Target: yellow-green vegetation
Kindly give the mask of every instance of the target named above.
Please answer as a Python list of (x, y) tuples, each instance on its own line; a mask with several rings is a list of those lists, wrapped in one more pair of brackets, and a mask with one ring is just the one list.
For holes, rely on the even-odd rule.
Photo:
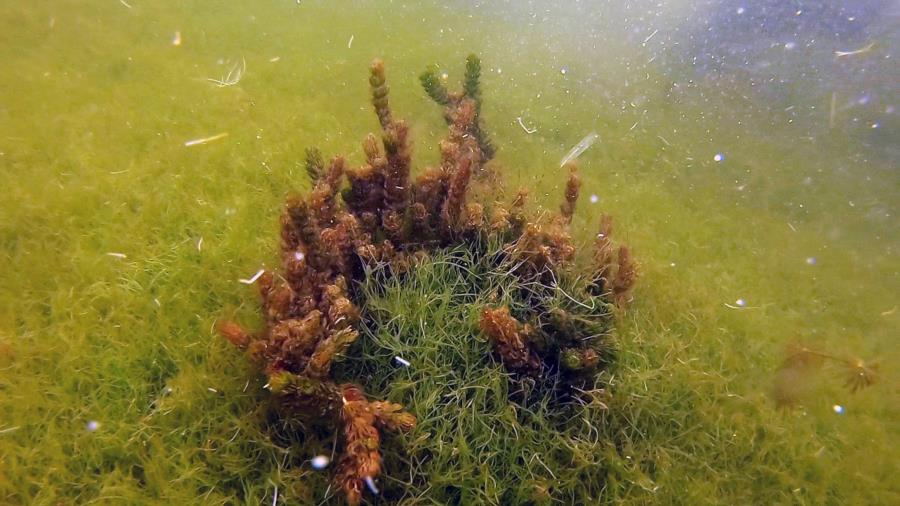
[[(483, 118), (512, 189), (523, 183), (532, 189), (531, 211), (557, 210), (565, 178), (558, 159), (589, 131), (601, 139), (579, 158), (583, 183), (571, 230), (588, 252), (601, 210), (617, 217), (617, 237), (632, 246), (643, 273), (632, 304), (616, 324), (619, 356), (590, 403), (565, 407), (517, 402), (506, 372), (486, 355), (487, 343), (474, 332), (480, 307), (460, 304), (491, 295), (460, 293), (451, 279), (463, 257), (452, 251), (368, 299), (382, 326), (360, 336), (358, 353), (340, 364), (341, 373), (366, 379), (368, 394), (402, 404), (419, 419), (415, 432), (385, 441), (382, 495), (416, 504), (526, 502), (891, 504), (900, 501), (896, 480), (898, 436), (896, 266), (897, 175), (835, 132), (816, 143), (795, 142), (802, 134), (753, 112), (738, 90), (699, 96), (702, 86), (672, 99), (665, 86), (609, 59), (592, 86), (574, 84), (561, 74), (543, 40), (521, 40), (518, 28), (442, 6), (400, 6), (366, 1), (345, 9), (333, 3), (184, 2), (169, 6), (132, 2), (7, 3), (0, 7), (0, 89), (0, 294), (0, 503), (211, 504), (273, 502), (311, 503), (325, 498), (330, 476), (311, 469), (308, 458), (333, 451), (327, 433), (297, 433), (261, 408), (268, 394), (251, 364), (213, 329), (223, 312), (247, 322), (259, 317), (253, 289), (237, 282), (277, 263), (277, 218), (287, 192), (308, 189), (303, 150), (356, 154), (359, 140), (377, 127), (363, 70), (376, 55), (390, 60), (392, 108), (410, 122), (416, 165), (435, 164), (445, 121), (420, 87), (419, 72), (436, 62), (458, 62), (444, 69), (459, 83), (464, 55), (476, 50), (491, 67), (482, 70)], [(797, 342), (831, 355), (880, 360), (879, 383), (851, 395), (837, 376), (810, 381), (794, 409), (778, 409), (769, 391), (788, 344)], [(207, 78), (222, 79), (238, 61), (247, 63), (239, 83), (221, 88)], [(647, 113), (619, 107), (638, 94), (654, 104)], [(191, 147), (184, 142), (222, 133), (229, 136)], [(411, 360), (409, 369), (389, 362), (395, 354)], [(539, 129), (528, 135), (515, 118)], [(573, 58), (568, 76), (583, 70)]]

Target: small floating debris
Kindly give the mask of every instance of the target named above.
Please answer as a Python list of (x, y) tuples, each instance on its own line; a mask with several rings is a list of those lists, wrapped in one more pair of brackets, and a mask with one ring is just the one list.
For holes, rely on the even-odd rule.
[(261, 269), (255, 273), (251, 278), (247, 279), (239, 279), (238, 281), (241, 283), (249, 285), (254, 283), (265, 273), (265, 269)]
[(122, 259), (126, 259), (127, 255), (123, 253), (113, 252), (109, 252), (105, 255), (112, 257)]
[(560, 168), (570, 161), (575, 159), (594, 144), (599, 138), (599, 136), (595, 131), (588, 134), (561, 159)]
[(316, 470), (324, 470), (330, 464), (330, 460), (328, 456), (324, 455), (319, 455), (314, 457), (310, 460), (311, 466)]
[(86, 430), (91, 433), (96, 431), (100, 428), (100, 424), (99, 422), (95, 420), (90, 420), (86, 425)]
[(537, 132), (537, 128), (534, 127), (530, 128), (526, 127), (526, 126), (523, 121), (522, 117), (517, 117), (516, 119), (521, 128), (528, 134), (532, 134), (536, 132)]
[(834, 51), (835, 57), (843, 57), (857, 55), (866, 53), (872, 50), (875, 46), (875, 42), (873, 42), (862, 48), (856, 50), (842, 51)]
[(394, 359), (398, 364), (404, 367), (410, 367), (411, 363), (408, 361), (404, 359), (399, 356), (395, 356)]
[(373, 478), (370, 476), (365, 476), (364, 480), (369, 490), (374, 494), (379, 494), (379, 490), (375, 484)]
[(810, 265), (811, 266), (816, 265), (817, 261), (815, 257), (807, 257), (806, 260), (806, 264)]
[(714, 155), (713, 160), (716, 162), (720, 162), (724, 161), (725, 157), (724, 154), (720, 153), (718, 153)]
[(207, 81), (214, 83), (218, 87), (227, 87), (236, 85), (240, 82), (246, 70), (246, 62), (244, 58), (241, 58), (241, 61), (233, 64), (230, 68), (227, 74), (220, 79), (211, 78), (207, 78)]
[(596, 204), (599, 200), (599, 198), (597, 195), (593, 194), (590, 197), (590, 201), (592, 204)]
[(0, 429), (0, 434), (4, 434), (16, 431), (20, 429), (20, 426), (13, 426), (4, 429)]
[(735, 301), (735, 305), (736, 305), (739, 307), (745, 307), (746, 305), (746, 301), (743, 299), (738, 299)]
[(269, 61), (270, 63), (274, 63), (280, 61), (280, 56), (276, 56), (269, 59)]
[(176, 47), (181, 45), (182, 43), (182, 36), (180, 31), (176, 31), (172, 39), (171, 44)]
[(833, 411), (837, 414), (839, 414), (839, 415), (844, 413), (844, 407), (840, 405), (836, 404), (832, 406)]
[(202, 252), (203, 238), (201, 235), (197, 243), (197, 248), (198, 252)]
[(194, 139), (185, 142), (183, 146), (188, 147), (206, 144), (226, 137), (229, 135), (226, 131), (218, 134), (207, 137)]
[(563, 75), (566, 75), (568, 72), (568, 67), (565, 67), (565, 66), (560, 69), (560, 73)]
[(351, 35), (350, 39), (348, 41), (347, 48), (350, 49), (352, 45), (355, 35)]

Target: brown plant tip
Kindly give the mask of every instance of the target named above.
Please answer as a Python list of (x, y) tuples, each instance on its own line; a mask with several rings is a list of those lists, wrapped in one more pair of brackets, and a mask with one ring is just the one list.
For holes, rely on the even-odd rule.
[(522, 372), (529, 375), (535, 375), (540, 371), (541, 361), (531, 348), (523, 335), (524, 328), (516, 319), (511, 316), (508, 308), (504, 306), (494, 309), (487, 308), (483, 311), (480, 321), (480, 328), (489, 338), (493, 348), (505, 366), (512, 370)]
[(561, 206), (561, 216), (566, 223), (571, 223), (572, 217), (574, 213), (581, 186), (581, 180), (577, 173), (577, 165), (573, 162), (569, 162), (567, 166), (569, 170), (569, 178), (567, 182), (564, 195), (565, 199)]

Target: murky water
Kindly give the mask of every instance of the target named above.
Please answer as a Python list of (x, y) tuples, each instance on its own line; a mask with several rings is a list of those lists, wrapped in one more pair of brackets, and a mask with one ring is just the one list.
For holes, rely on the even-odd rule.
[[(898, 204), (898, 3), (885, 0), (814, 2), (746, 1), (416, 2), (380, 1), (155, 2), (109, 1), (6, 2), (0, 5), (0, 263), (0, 502), (19, 504), (104, 501), (271, 502), (275, 484), (302, 483), (300, 468), (283, 470), (273, 445), (240, 435), (257, 400), (241, 391), (248, 373), (232, 374), (243, 362), (214, 340), (209, 330), (222, 306), (248, 299), (235, 280), (253, 275), (261, 258), (274, 258), (277, 212), (286, 191), (303, 183), (302, 150), (310, 145), (361, 163), (360, 140), (378, 125), (368, 103), (367, 66), (375, 56), (385, 59), (394, 111), (411, 122), (418, 166), (435, 163), (444, 120), (419, 86), (418, 75), (428, 65), (439, 64), (451, 82), (460, 80), (465, 54), (477, 52), (484, 63), (484, 119), (511, 187), (530, 185), (537, 204), (556, 206), (564, 180), (559, 160), (591, 132), (599, 135), (578, 157), (585, 182), (574, 227), (581, 241), (591, 238), (600, 211), (617, 217), (617, 233), (633, 247), (643, 273), (634, 306), (620, 324), (622, 409), (635, 408), (633, 449), (641, 478), (605, 490), (607, 500), (779, 501), (889, 503), (897, 500), (898, 386)], [(834, 355), (880, 362), (878, 383), (852, 395), (825, 370), (791, 410), (777, 410), (769, 393), (786, 345), (798, 342)], [(167, 421), (147, 418), (164, 388), (175, 388)], [(240, 442), (227, 450), (209, 431)], [(678, 392), (697, 396), (687, 407)]]

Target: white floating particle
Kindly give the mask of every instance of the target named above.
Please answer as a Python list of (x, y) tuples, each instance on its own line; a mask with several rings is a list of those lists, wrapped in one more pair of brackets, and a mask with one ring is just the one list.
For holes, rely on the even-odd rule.
[(316, 470), (324, 470), (330, 464), (330, 460), (328, 456), (323, 455), (319, 455), (314, 457), (310, 460), (311, 466)]
[(746, 302), (744, 299), (740, 298), (735, 301), (735, 304), (740, 307), (745, 307), (746, 303)]
[(716, 153), (718, 154), (714, 155), (713, 160), (717, 162), (722, 162), (724, 159), (725, 158), (723, 154), (721, 153)]
[(736, 11), (737, 14), (740, 15), (744, 13), (745, 12), (745, 8), (743, 7), (738, 7)]
[(816, 265), (817, 260), (816, 259), (815, 257), (807, 257), (806, 259), (806, 263), (809, 265)]
[(238, 281), (241, 283), (249, 285), (254, 283), (265, 273), (265, 269), (260, 269), (255, 275), (248, 279), (239, 279)]
[(832, 406), (833, 411), (837, 414), (843, 414), (844, 412), (844, 407), (836, 404)]
[(788, 50), (792, 50), (796, 48), (797, 44), (794, 42), (789, 42), (784, 45), (784, 49)]
[(568, 69), (567, 67), (563, 67), (560, 69), (560, 73), (563, 75), (566, 75), (568, 73)]
[(298, 262), (304, 260), (305, 256), (301, 251), (297, 251), (296, 253), (295, 251), (294, 257)]
[(872, 129), (876, 129), (880, 127), (880, 124), (876, 122), (877, 123), (873, 123), (871, 126)]
[(180, 31), (176, 31), (172, 39), (171, 44), (174, 46), (180, 46), (182, 43), (182, 36)]
[(94, 420), (90, 420), (86, 425), (86, 430), (89, 432), (94, 432), (98, 430), (100, 426), (99, 422)]
[(404, 359), (399, 356), (395, 356), (394, 359), (398, 364), (404, 367), (410, 367), (411, 363), (408, 361)]
[(379, 494), (379, 490), (375, 484), (374, 481), (371, 476), (366, 476), (364, 479), (365, 482), (370, 491), (374, 494)]
[(106, 255), (117, 258), (123, 259), (127, 258), (127, 255), (123, 253), (113, 252), (107, 252)]
[(593, 194), (590, 197), (590, 202), (594, 204), (595, 204), (599, 201), (599, 197), (597, 195)]

